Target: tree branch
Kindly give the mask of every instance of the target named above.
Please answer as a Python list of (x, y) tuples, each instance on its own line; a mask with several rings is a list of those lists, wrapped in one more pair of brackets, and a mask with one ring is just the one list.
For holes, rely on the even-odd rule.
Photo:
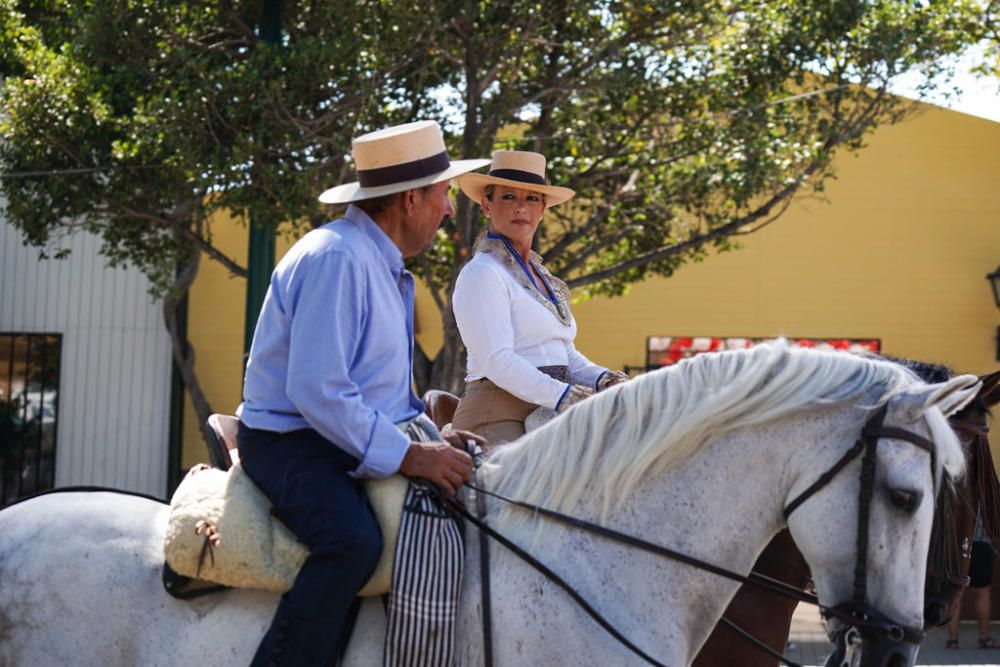
[[(197, 378), (195, 370), (195, 351), (179, 330), (177, 318), (179, 305), (188, 293), (197, 274), (200, 262), (200, 252), (194, 248), (189, 260), (179, 271), (171, 288), (163, 299), (162, 308), (165, 325), (170, 335), (172, 356), (200, 423), (204, 423), (213, 412), (210, 404)], [(212, 446), (206, 439), (206, 447)]]
[(174, 230), (194, 246), (214, 260), (226, 267), (231, 273), (239, 277), (246, 278), (248, 274), (246, 269), (217, 249), (203, 237), (194, 232), (181, 222), (167, 217), (137, 210), (127, 206), (119, 206), (118, 211), (125, 215), (151, 221)]
[(435, 282), (433, 278), (433, 269), (426, 253), (420, 253), (418, 260), (426, 287), (428, 288), (437, 307), (439, 312), (443, 313), (445, 309), (445, 305), (441, 297), (439, 289), (435, 286)]
[(810, 169), (803, 173), (801, 180), (787, 186), (773, 196), (762, 206), (751, 213), (731, 221), (708, 232), (679, 243), (646, 252), (602, 270), (574, 279), (566, 281), (570, 288), (574, 288), (608, 279), (630, 269), (639, 267), (695, 249), (711, 241), (731, 234), (741, 227), (751, 223), (769, 214), (772, 208), (795, 193), (806, 179), (819, 168), (818, 163), (813, 163), (817, 169)]
[(859, 113), (839, 132), (827, 139), (818, 155), (822, 156), (815, 159), (804, 169), (797, 179), (780, 190), (762, 205), (752, 212), (683, 242), (646, 252), (602, 270), (567, 281), (569, 287), (574, 288), (608, 279), (625, 271), (678, 255), (702, 246), (706, 243), (730, 235), (745, 226), (768, 216), (774, 208), (794, 195), (809, 179), (828, 165), (831, 158), (829, 152), (838, 145), (858, 135), (866, 129), (874, 119), (876, 112), (885, 95), (885, 90), (878, 90), (865, 109)]

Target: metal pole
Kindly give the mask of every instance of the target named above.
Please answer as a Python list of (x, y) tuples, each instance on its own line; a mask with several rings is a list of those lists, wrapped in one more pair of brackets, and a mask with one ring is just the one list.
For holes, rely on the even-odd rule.
[[(257, 220), (251, 211), (249, 230), (248, 251), (248, 266), (244, 344), (244, 354), (249, 352), (256, 324), (268, 286), (275, 259), (275, 231), (273, 227)], [(281, 0), (264, 0), (260, 16), (259, 33), (262, 43), (275, 48), (280, 46), (282, 29)]]

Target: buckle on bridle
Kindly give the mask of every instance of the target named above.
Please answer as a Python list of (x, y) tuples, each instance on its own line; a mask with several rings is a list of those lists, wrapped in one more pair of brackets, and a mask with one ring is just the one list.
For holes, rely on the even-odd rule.
[(852, 603), (842, 603), (830, 609), (824, 615), (825, 619), (834, 618), (844, 626), (838, 631), (844, 633), (844, 640), (848, 645), (856, 646), (866, 639), (876, 639), (880, 637), (884, 637), (893, 642), (902, 642), (919, 643), (926, 634), (922, 629), (908, 628), (888, 618), (878, 611), (867, 606), (859, 613)]

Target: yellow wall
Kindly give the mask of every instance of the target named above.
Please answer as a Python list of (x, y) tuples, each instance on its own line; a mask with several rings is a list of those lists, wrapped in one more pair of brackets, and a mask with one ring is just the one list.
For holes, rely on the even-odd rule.
[[(744, 237), (742, 249), (710, 256), (705, 262), (686, 265), (669, 279), (655, 278), (635, 286), (625, 298), (595, 298), (573, 306), (579, 326), (577, 348), (595, 361), (613, 368), (645, 365), (646, 336), (768, 336), (881, 338), (883, 353), (946, 364), (957, 370), (982, 373), (997, 369), (995, 335), (1000, 319), (985, 275), (1000, 264), (1000, 124), (927, 106), (920, 114), (899, 125), (880, 128), (859, 156), (843, 156), (837, 161), (838, 178), (828, 183), (825, 202), (812, 197), (793, 205), (783, 217), (754, 235)], [(431, 299), (418, 294), (418, 311), (423, 314), (421, 341), (436, 350), (442, 342)]]
[[(200, 383), (214, 411), (232, 415), (241, 400), (246, 289), (246, 281), (233, 275), (219, 263), (203, 257), (198, 276), (189, 293), (188, 338), (196, 353), (195, 368)], [(246, 266), (248, 238), (246, 225), (223, 213), (217, 213), (210, 221), (213, 244), (240, 265)], [(200, 431), (200, 423), (186, 393), (183, 429), (182, 470), (209, 459)], [(276, 243), (276, 257), (281, 258), (291, 243), (279, 233)]]
[[(880, 128), (857, 157), (843, 156), (837, 161), (838, 179), (828, 183), (825, 202), (810, 198), (795, 204), (780, 220), (744, 240), (744, 248), (683, 267), (670, 279), (652, 279), (635, 286), (626, 298), (594, 298), (573, 308), (579, 324), (578, 348), (595, 361), (613, 368), (644, 365), (646, 337), (661, 335), (848, 337), (881, 338), (884, 353), (946, 364), (959, 371), (982, 373), (997, 369), (995, 332), (1000, 321), (985, 275), (1000, 264), (1000, 198), (996, 185), (1000, 171), (1000, 124), (927, 106), (919, 115), (898, 125)], [(224, 270), (207, 260), (191, 295), (189, 335), (197, 351), (197, 371), (216, 410), (232, 412), (239, 400), (245, 281), (227, 278)], [(426, 290), (419, 289), (417, 305), (421, 342), (431, 354), (441, 345), (440, 318)], [(220, 244), (241, 261), (246, 257), (246, 229), (219, 219), (215, 227)], [(184, 466), (206, 459), (191, 410), (185, 416)]]
[(884, 354), (943, 363), (961, 371), (983, 373), (997, 369), (995, 334), (1000, 318), (985, 276), (1000, 264), (1000, 124), (942, 110), (930, 109), (902, 124), (879, 129), (859, 156), (842, 158), (837, 162), (838, 179), (830, 182), (826, 194), (830, 203), (815, 200), (796, 203), (782, 218), (753, 236), (744, 237), (745, 248), (711, 257), (703, 263), (684, 266), (672, 279), (653, 279), (635, 287), (626, 299), (593, 299), (574, 308), (580, 322), (579, 349), (610, 366), (643, 365), (646, 335), (880, 337)]

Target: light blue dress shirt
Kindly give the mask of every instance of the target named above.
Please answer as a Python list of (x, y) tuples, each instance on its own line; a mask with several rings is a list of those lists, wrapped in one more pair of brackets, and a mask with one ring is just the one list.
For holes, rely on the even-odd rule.
[(243, 423), (252, 428), (280, 432), (311, 428), (360, 461), (353, 474), (360, 478), (382, 478), (397, 472), (410, 441), (395, 425), (423, 413), (424, 407), (412, 390), (414, 283), (412, 275), (405, 270), (400, 250), (363, 210), (350, 205), (343, 217), (308, 233), (292, 247), (275, 268), (255, 330), (246, 371), (243, 402), (237, 413)]

